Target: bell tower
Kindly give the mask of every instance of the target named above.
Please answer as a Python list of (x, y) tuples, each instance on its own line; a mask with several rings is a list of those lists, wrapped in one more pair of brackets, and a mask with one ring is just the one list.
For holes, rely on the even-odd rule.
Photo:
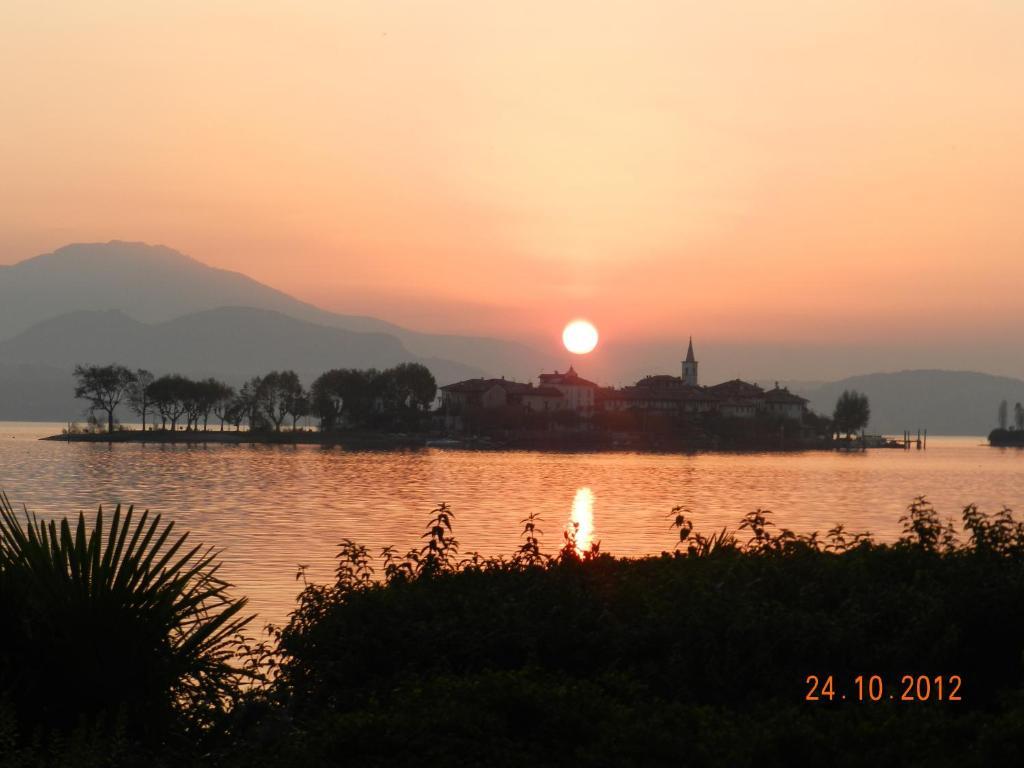
[(692, 337), (691, 335), (689, 342), (688, 350), (685, 359), (682, 363), (682, 379), (684, 384), (695, 387), (699, 385), (698, 374), (698, 363), (695, 358), (693, 348)]

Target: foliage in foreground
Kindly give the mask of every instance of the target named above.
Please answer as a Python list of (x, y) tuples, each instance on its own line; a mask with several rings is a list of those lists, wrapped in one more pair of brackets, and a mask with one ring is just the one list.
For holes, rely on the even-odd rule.
[[(523, 765), (790, 765), (807, 763), (933, 765), (1020, 764), (1024, 756), (1024, 526), (1006, 509), (990, 516), (968, 505), (957, 527), (919, 497), (907, 509), (900, 540), (887, 545), (837, 526), (823, 535), (777, 530), (762, 509), (747, 515), (735, 531), (698, 534), (690, 511), (676, 507), (665, 524), (678, 541), (673, 552), (630, 561), (576, 546), (574, 530), (567, 531), (560, 552), (544, 553), (538, 516), (526, 517), (521, 547), (507, 559), (460, 555), (450, 508), (436, 508), (421, 547), (403, 554), (387, 548), (378, 559), (352, 541), (342, 543), (334, 584), (306, 586), (288, 626), (276, 631), (275, 682), (247, 687), (241, 671), (254, 657), (233, 639), (242, 622), (209, 560), (171, 600), (158, 589), (116, 590), (120, 573), (140, 574), (137, 584), (179, 583), (192, 564), (166, 575), (185, 554), (164, 549), (170, 530), (121, 520), (107, 539), (64, 525), (21, 524), (6, 504), (0, 591), (5, 616), (33, 617), (0, 645), (0, 669), (8, 703), (0, 705), (0, 752), (13, 745), (14, 765)], [(961, 675), (963, 702), (805, 702), (808, 674), (830, 675), (849, 692), (855, 675), (879, 674), (893, 690), (902, 674)], [(43, 738), (10, 729), (12, 701), (22, 727), (37, 705), (62, 725)], [(209, 631), (176, 629), (172, 608), (205, 591), (212, 605), (190, 616)], [(186, 636), (207, 648), (201, 659), (179, 652)], [(40, 675), (38, 688), (24, 684), (31, 670)], [(162, 631), (142, 619), (162, 616)], [(74, 691), (58, 707), (56, 691)]]
[[(889, 546), (837, 526), (822, 537), (775, 530), (766, 511), (748, 514), (738, 529), (707, 536), (694, 532), (689, 512), (676, 508), (670, 521), (680, 537), (675, 552), (633, 561), (576, 549), (570, 530), (563, 550), (549, 557), (539, 547), (536, 516), (525, 519), (524, 544), (512, 558), (459, 557), (448, 507), (436, 509), (423, 548), (399, 557), (387, 549), (376, 564), (365, 547), (343, 542), (335, 584), (307, 586), (289, 625), (278, 633), (282, 663), (275, 688), (234, 753), (245, 764), (333, 765), (337, 754), (358, 765), (431, 764), (768, 765), (827, 759), (840, 765), (861, 764), (869, 751), (885, 762), (908, 764), (1003, 764), (1024, 758), (1024, 702), (1021, 697), (1024, 607), (1024, 527), (1007, 509), (990, 516), (969, 505), (957, 530), (920, 497), (907, 509), (901, 540)], [(857, 674), (879, 674), (895, 692), (902, 674), (961, 675), (964, 702), (806, 702), (808, 674), (831, 675), (849, 691)]]
[(241, 616), (247, 600), (233, 598), (218, 574), (217, 551), (186, 545), (188, 534), (172, 537), (173, 523), (163, 524), (160, 516), (115, 508), (108, 525), (101, 507), (91, 526), (80, 513), (74, 526), (67, 520), (45, 522), (26, 512), (23, 520), (0, 492), (0, 614), (4, 619), (0, 650), (0, 748), (35, 743), (34, 755), (74, 750), (81, 760), (82, 745), (101, 739), (107, 755), (136, 744), (155, 746), (203, 734), (222, 720), (247, 673), (239, 667), (239, 634), (250, 619)]

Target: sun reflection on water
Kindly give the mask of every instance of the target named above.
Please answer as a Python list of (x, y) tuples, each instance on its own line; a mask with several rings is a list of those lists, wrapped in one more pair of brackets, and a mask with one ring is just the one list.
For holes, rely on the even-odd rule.
[[(953, 510), (973, 500), (985, 508), (1024, 507), (1024, 452), (990, 449), (981, 438), (929, 438), (928, 451), (871, 451), (858, 455), (816, 451), (796, 454), (702, 454), (552, 453), (442, 449), (365, 451), (309, 446), (249, 446), (102, 444), (41, 442), (37, 438), (61, 432), (62, 424), (0, 424), (0, 481), (12, 502), (46, 517), (86, 512), (87, 520), (101, 502), (107, 511), (116, 501), (164, 514), (195, 541), (225, 549), (223, 575), (263, 621), (284, 624), (296, 605), (295, 564), (308, 563), (311, 583), (333, 583), (337, 543), (347, 537), (377, 552), (392, 544), (402, 551), (420, 545), (426, 515), (441, 498), (451, 504), (456, 516), (455, 532), (464, 552), (506, 556), (520, 546), (524, 508), (555, 522), (542, 541), (542, 550), (554, 555), (563, 543), (559, 523), (579, 522), (580, 549), (598, 541), (610, 555), (634, 557), (660, 553), (678, 541), (665, 516), (682, 498), (701, 513), (696, 529), (705, 534), (736, 525), (741, 514), (759, 507), (773, 509), (776, 524), (801, 533), (826, 530), (840, 520), (856, 530), (872, 530), (881, 541), (896, 541), (907, 502), (924, 489), (939, 509)], [(593, 508), (598, 493), (601, 498), (601, 535), (594, 529)]]
[(577, 552), (581, 555), (590, 550), (593, 543), (593, 535), (594, 531), (593, 514), (594, 495), (590, 487), (579, 487), (576, 492), (573, 500), (569, 523), (570, 531), (575, 527), (575, 540)]

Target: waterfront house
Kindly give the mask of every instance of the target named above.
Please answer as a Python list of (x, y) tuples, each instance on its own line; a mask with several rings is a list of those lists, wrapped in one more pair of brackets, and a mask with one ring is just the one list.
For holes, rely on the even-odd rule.
[(543, 373), (539, 375), (540, 388), (552, 388), (560, 392), (564, 399), (564, 409), (571, 410), (583, 414), (588, 414), (593, 411), (595, 403), (595, 394), (599, 387), (596, 383), (583, 378), (581, 378), (571, 365), (566, 372)]
[(764, 409), (767, 413), (789, 419), (798, 420), (802, 419), (807, 410), (808, 400), (791, 392), (785, 387), (781, 387), (775, 381), (775, 387), (764, 394)]
[(538, 412), (546, 412), (562, 410), (567, 407), (566, 397), (558, 388), (548, 386), (531, 387), (521, 394), (521, 401), (526, 409)]
[(441, 387), (442, 399), (442, 407), (447, 413), (458, 414), (467, 407), (494, 408), (521, 404), (523, 393), (531, 389), (531, 385), (502, 378), (478, 378), (462, 381)]

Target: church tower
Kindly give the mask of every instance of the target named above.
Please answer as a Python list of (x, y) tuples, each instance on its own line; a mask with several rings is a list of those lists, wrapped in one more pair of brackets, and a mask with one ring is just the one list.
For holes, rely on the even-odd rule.
[(698, 363), (695, 358), (693, 348), (692, 337), (690, 337), (688, 351), (685, 359), (682, 364), (682, 378), (684, 384), (695, 387), (699, 385), (698, 376)]

